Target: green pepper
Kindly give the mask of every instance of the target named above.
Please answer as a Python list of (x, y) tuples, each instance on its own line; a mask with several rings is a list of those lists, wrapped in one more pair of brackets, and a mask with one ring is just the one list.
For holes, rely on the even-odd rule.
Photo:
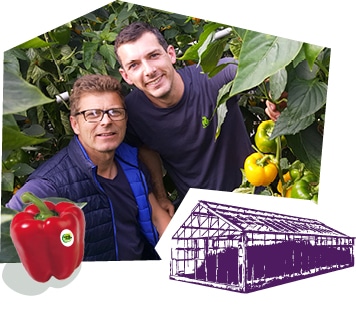
[(9, 170), (15, 165), (21, 163), (28, 163), (30, 159), (30, 158), (29, 154), (24, 151), (24, 150), (20, 148), (12, 151), (11, 152), (7, 157), (3, 163), (3, 164), (7, 170)]
[(294, 182), (291, 192), (291, 197), (294, 198), (301, 199), (312, 200), (317, 202), (318, 196), (318, 190), (319, 182), (317, 176), (312, 173), (308, 173), (303, 175), (303, 177), (298, 180)]
[(296, 160), (290, 165), (289, 170), (290, 175), (292, 180), (295, 181), (299, 180), (303, 175), (303, 174), (305, 167), (304, 162), (303, 164), (300, 160)]
[[(272, 120), (265, 120), (261, 122), (256, 131), (256, 133), (254, 138), (256, 146), (262, 153), (270, 153), (275, 154), (277, 149), (277, 140), (275, 139), (270, 140), (270, 137), (273, 131), (275, 124), (276, 123)], [(285, 136), (281, 136), (281, 142), (282, 148), (286, 147), (287, 143)]]
[(307, 169), (305, 169), (303, 173), (303, 175), (302, 179), (308, 182), (318, 182), (318, 177), (313, 173)]

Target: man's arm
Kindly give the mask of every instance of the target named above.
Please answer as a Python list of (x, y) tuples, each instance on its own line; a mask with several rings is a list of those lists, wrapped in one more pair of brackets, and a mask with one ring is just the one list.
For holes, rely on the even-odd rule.
[(152, 192), (150, 193), (149, 194), (149, 201), (151, 205), (152, 209), (152, 221), (156, 228), (159, 234), (159, 237), (161, 237), (165, 230), (171, 220), (171, 217), (166, 210), (162, 209), (155, 196)]
[(143, 146), (139, 148), (139, 155), (140, 159), (145, 165), (150, 172), (151, 178), (152, 190), (160, 206), (169, 213), (170, 216), (172, 217), (174, 213), (174, 206), (167, 196), (167, 193), (164, 186), (163, 179), (163, 174), (162, 163), (160, 157), (158, 153), (148, 148), (148, 147)]
[(40, 198), (56, 197), (58, 196), (56, 191), (55, 188), (51, 187), (50, 183), (47, 180), (43, 179), (32, 179), (34, 180), (30, 180), (23, 185), (15, 194), (5, 206), (12, 209), (19, 211), (23, 210), (24, 206), (25, 206), (21, 199), (21, 195), (25, 192), (30, 192)]

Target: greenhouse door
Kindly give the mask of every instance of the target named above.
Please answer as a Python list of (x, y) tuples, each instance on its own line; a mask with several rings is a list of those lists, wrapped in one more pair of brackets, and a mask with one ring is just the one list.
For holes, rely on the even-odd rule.
[(237, 248), (232, 247), (228, 247), (217, 255), (217, 282), (223, 284), (229, 285), (238, 283), (238, 270), (237, 266), (238, 260), (238, 252)]

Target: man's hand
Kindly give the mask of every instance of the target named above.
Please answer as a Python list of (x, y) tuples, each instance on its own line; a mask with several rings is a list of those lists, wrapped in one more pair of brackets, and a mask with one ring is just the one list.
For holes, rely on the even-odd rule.
[(277, 107), (277, 105), (267, 100), (266, 99), (266, 104), (265, 113), (269, 116), (271, 120), (276, 121), (278, 118), (280, 114), (280, 112)]
[(156, 228), (159, 234), (159, 237), (161, 237), (165, 230), (171, 220), (171, 217), (166, 210), (162, 209), (162, 208), (159, 203), (152, 191), (149, 195), (149, 199), (152, 209), (152, 221)]
[(166, 197), (164, 198), (157, 198), (157, 200), (159, 204), (163, 210), (167, 211), (171, 218), (172, 217), (173, 217), (175, 210), (175, 208), (171, 201)]
[[(280, 98), (279, 103), (278, 105), (268, 100), (266, 100), (266, 104), (265, 113), (269, 116), (271, 120), (276, 121), (280, 115), (281, 111), (287, 106), (287, 101), (286, 101), (288, 94), (287, 92), (283, 92)], [(284, 101), (282, 100), (285, 99)]]

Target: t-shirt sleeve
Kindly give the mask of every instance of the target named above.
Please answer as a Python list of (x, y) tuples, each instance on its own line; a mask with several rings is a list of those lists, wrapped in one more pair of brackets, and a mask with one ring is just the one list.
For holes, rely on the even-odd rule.
[(143, 145), (143, 143), (132, 127), (130, 123), (128, 123), (124, 140), (124, 142), (130, 145), (138, 148), (139, 147)]
[(143, 143), (133, 127), (131, 121), (130, 116), (130, 103), (132, 103), (131, 105), (136, 104), (135, 102), (139, 100), (132, 92), (131, 94), (127, 95), (125, 100), (126, 102), (128, 113), (128, 119), (124, 142), (130, 145), (138, 148), (139, 147), (143, 145)]
[(222, 58), (218, 63), (218, 65), (224, 64), (228, 64), (224, 68), (218, 75), (223, 76), (222, 79), (227, 83), (234, 79), (236, 74), (238, 65), (238, 61), (235, 59), (231, 57), (225, 57), (227, 58)]

